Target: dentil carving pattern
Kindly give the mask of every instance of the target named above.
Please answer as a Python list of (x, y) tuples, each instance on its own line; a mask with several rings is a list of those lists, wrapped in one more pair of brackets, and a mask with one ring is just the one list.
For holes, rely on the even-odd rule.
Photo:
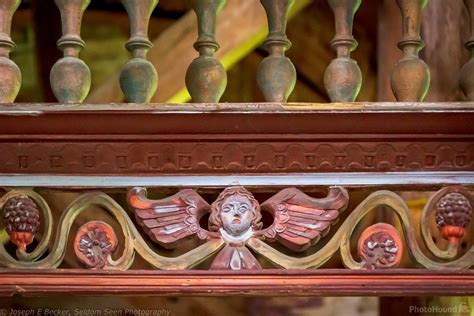
[(404, 142), (388, 144), (384, 143), (297, 143), (276, 142), (268, 143), (236, 143), (230, 144), (217, 142), (197, 144), (193, 142), (181, 143), (177, 146), (167, 143), (105, 143), (100, 145), (92, 143), (84, 143), (68, 144), (56, 143), (0, 143), (0, 152), (4, 153), (0, 158), (0, 173), (77, 173), (86, 174), (177, 173), (220, 173), (225, 171), (254, 173), (277, 172), (336, 172), (353, 171), (357, 172), (380, 171), (397, 171), (472, 170), (474, 166), (474, 146), (466, 143), (420, 143)]

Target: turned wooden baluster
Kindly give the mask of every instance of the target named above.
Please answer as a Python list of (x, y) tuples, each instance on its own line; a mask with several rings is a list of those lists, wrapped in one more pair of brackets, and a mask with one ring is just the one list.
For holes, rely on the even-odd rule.
[(468, 11), (470, 19), (470, 37), (466, 43), (465, 42), (465, 47), (470, 51), (471, 57), (469, 61), (465, 64), (461, 70), (460, 75), (460, 86), (462, 90), (466, 96), (470, 101), (474, 101), (474, 0), (464, 0), (464, 3)]
[(327, 0), (334, 13), (335, 19), (335, 26), (336, 34), (334, 38), (331, 42), (331, 45), (337, 54), (337, 58), (332, 61), (326, 70), (324, 78), (324, 83), (331, 102), (352, 102), (356, 99), (361, 87), (362, 81), (362, 75), (358, 64), (349, 55), (358, 45), (352, 34), (354, 16), (361, 4), (361, 0)]
[(198, 23), (198, 39), (193, 46), (199, 53), (199, 57), (193, 60), (188, 69), (186, 75), (186, 86), (192, 98), (193, 102), (204, 103), (210, 103), (219, 102), (224, 92), (227, 85), (227, 73), (220, 61), (214, 58), (214, 53), (220, 48), (215, 37), (217, 14), (225, 4), (226, 0), (193, 0), (193, 8), (196, 14)]
[(429, 0), (396, 0), (401, 11), (403, 28), (403, 36), (398, 45), (403, 53), (402, 59), (396, 64), (393, 71), (391, 80), (392, 90), (397, 100), (401, 102), (422, 102), (428, 92), (430, 81), (430, 72), (428, 67), (423, 60), (420, 59), (418, 55), (420, 50), (424, 47), (424, 43), (420, 36), (421, 16), (421, 12)]
[(21, 72), (19, 68), (9, 57), (11, 50), (15, 48), (15, 45), (11, 38), (11, 23), (14, 12), (16, 11), (21, 1), (19, 0), (2, 0), (0, 3), (0, 103), (13, 103), (19, 92), (21, 85)]
[(265, 10), (268, 18), (269, 34), (264, 43), (264, 47), (270, 55), (264, 59), (259, 66), (257, 73), (257, 82), (265, 97), (266, 101), (271, 102), (286, 102), (294, 88), (296, 81), (296, 71), (294, 66), (290, 59), (285, 56), (285, 51), (291, 47), (291, 43), (286, 35), (286, 28), (289, 11), (295, 0), (260, 0)]
[(75, 103), (82, 103), (89, 93), (91, 84), (91, 74), (89, 68), (83, 61), (79, 59), (79, 53), (86, 46), (80, 36), (82, 17), (85, 10), (89, 4), (91, 0), (54, 0), (61, 13), (62, 27), (62, 36), (58, 41), (57, 45), (60, 50), (63, 51), (64, 57), (56, 62), (51, 70), (50, 77), (50, 81), (53, 92), (59, 102), (68, 104)]
[(158, 85), (158, 74), (153, 64), (146, 59), (146, 54), (153, 46), (148, 37), (148, 26), (151, 15), (160, 0), (121, 0), (130, 18), (131, 36), (125, 47), (132, 53), (133, 57), (124, 67), (121, 72), (120, 79), (121, 88), (128, 102), (137, 103), (148, 103), (156, 92)]

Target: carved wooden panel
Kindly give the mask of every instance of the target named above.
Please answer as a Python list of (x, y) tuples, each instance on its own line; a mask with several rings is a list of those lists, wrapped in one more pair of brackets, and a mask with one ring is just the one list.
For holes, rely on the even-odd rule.
[[(43, 238), (33, 250), (25, 249), (24, 240), (12, 239), (19, 249), (14, 255), (0, 243), (0, 265), (9, 268), (32, 269), (50, 269), (59, 267), (65, 255), (69, 232), (78, 215), (94, 206), (108, 211), (117, 222), (123, 238), (120, 245), (113, 228), (104, 222), (91, 219), (76, 232), (74, 248), (77, 259), (88, 268), (111, 270), (128, 270), (134, 261), (135, 254), (139, 255), (153, 267), (162, 270), (187, 270), (207, 261), (211, 270), (259, 270), (263, 269), (262, 258), (273, 266), (285, 269), (315, 269), (322, 266), (339, 251), (341, 256), (341, 263), (350, 269), (368, 269), (395, 268), (399, 263), (405, 246), (415, 262), (428, 269), (462, 270), (471, 268), (474, 264), (474, 248), (464, 249), (460, 246), (467, 235), (463, 233), (472, 228), (472, 214), (473, 196), (467, 188), (454, 186), (444, 188), (433, 194), (422, 212), (420, 221), (421, 237), (427, 249), (421, 248), (415, 236), (412, 215), (406, 202), (398, 195), (390, 191), (375, 191), (353, 208), (337, 228), (332, 228), (349, 203), (349, 194), (343, 187), (330, 187), (325, 198), (314, 198), (295, 188), (284, 189), (262, 202), (257, 201), (250, 190), (241, 186), (232, 186), (223, 189), (217, 197), (209, 203), (194, 190), (186, 189), (163, 199), (149, 199), (145, 188), (136, 187), (128, 191), (127, 203), (131, 213), (110, 196), (101, 192), (90, 192), (80, 195), (63, 211), (58, 223), (54, 223), (48, 205), (40, 195), (31, 190), (11, 190), (0, 199), (0, 205), (3, 209), (8, 223), (13, 223), (12, 227), (20, 227), (31, 219), (34, 230), (38, 229), (40, 212), (44, 228)], [(396, 228), (387, 224), (377, 224), (366, 229), (359, 239), (359, 258), (354, 258), (349, 244), (355, 228), (367, 214), (378, 207), (385, 207), (397, 215), (403, 229), (403, 242)], [(430, 223), (436, 220), (442, 237), (450, 241), (445, 250), (434, 243)], [(271, 221), (263, 226), (262, 211), (270, 213)], [(167, 255), (164, 249), (176, 249), (180, 254), (176, 256)], [(186, 243), (187, 239), (194, 239), (194, 243)], [(312, 248), (323, 241), (322, 247)], [(329, 237), (322, 240), (331, 231)]]

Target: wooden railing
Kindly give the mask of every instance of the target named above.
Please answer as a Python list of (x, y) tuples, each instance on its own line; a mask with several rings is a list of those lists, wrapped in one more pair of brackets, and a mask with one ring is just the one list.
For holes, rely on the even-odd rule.
[[(262, 61), (255, 76), (267, 103), (219, 104), (228, 79), (224, 68), (214, 54), (220, 48), (215, 35), (218, 14), (225, 0), (194, 0), (193, 5), (197, 16), (198, 32), (194, 47), (199, 56), (189, 65), (185, 80), (194, 104), (148, 104), (155, 93), (159, 93), (157, 71), (145, 57), (152, 46), (147, 34), (149, 19), (159, 0), (122, 0), (130, 19), (131, 36), (126, 46), (133, 56), (121, 71), (119, 82), (128, 104), (82, 104), (91, 88), (91, 71), (78, 55), (86, 45), (80, 36), (81, 20), (90, 0), (55, 0), (61, 14), (63, 34), (57, 46), (65, 55), (51, 68), (51, 86), (59, 104), (14, 104), (21, 85), (21, 71), (8, 57), (15, 46), (9, 35), (12, 17), (21, 0), (0, 0), (0, 103), (0, 172), (0, 186), (4, 192), (0, 202), (10, 243), (0, 246), (0, 293), (57, 293), (67, 286), (75, 293), (222, 294), (316, 294), (327, 295), (474, 294), (474, 259), (472, 210), (474, 201), (474, 103), (422, 103), (430, 84), (429, 68), (418, 55), (424, 44), (420, 36), (421, 13), (427, 0), (398, 0), (404, 32), (399, 44), (404, 57), (394, 66), (391, 81), (397, 103), (355, 103), (364, 78), (351, 53), (358, 45), (352, 34), (353, 19), (362, 0), (327, 0), (334, 13), (336, 33), (331, 43), (337, 55), (324, 73), (324, 84), (332, 104), (286, 103), (298, 76), (291, 60), (284, 55), (292, 44), (286, 35), (287, 17), (294, 0), (260, 0), (267, 14), (269, 33), (262, 46), (269, 54)], [(473, 59), (460, 72), (460, 85), (468, 99), (474, 101)], [(404, 198), (406, 192), (431, 192), (418, 217)], [(379, 210), (387, 223), (377, 223), (360, 232), (357, 228), (372, 210)], [(79, 266), (103, 271), (53, 270)], [(473, 19), (474, 0), (463, 0)], [(74, 238), (73, 256), (68, 255), (68, 238)], [(142, 268), (180, 271), (174, 272), (143, 272)], [(472, 51), (474, 39), (467, 40), (466, 47)], [(341, 260), (330, 261), (339, 252)], [(348, 270), (328, 269), (345, 266)]]
[[(79, 59), (79, 53), (86, 46), (80, 35), (82, 16), (91, 0), (74, 1), (58, 0), (56, 2), (61, 14), (63, 36), (58, 41), (58, 47), (64, 54), (64, 58), (60, 59), (51, 70), (51, 87), (59, 103), (64, 104), (75, 104), (83, 102), (89, 93), (91, 82), (91, 74), (86, 64)], [(225, 4), (225, 0), (209, 0), (207, 1), (194, 1), (194, 9), (198, 18), (198, 39), (194, 46), (200, 55), (190, 64), (186, 77), (186, 85), (195, 103), (214, 103), (219, 101), (226, 87), (227, 78), (225, 70), (214, 54), (220, 47), (215, 37), (217, 13)], [(421, 14), (428, 0), (397, 0), (401, 15), (403, 35), (398, 44), (403, 53), (402, 59), (394, 66), (391, 80), (393, 93), (399, 102), (422, 102), (429, 88), (430, 76), (428, 67), (419, 56), (419, 52), (425, 45), (420, 35)], [(286, 102), (294, 87), (296, 80), (296, 71), (292, 63), (285, 55), (285, 51), (290, 48), (291, 43), (285, 34), (288, 14), (294, 0), (261, 1), (268, 18), (269, 34), (263, 45), (270, 55), (263, 60), (256, 75), (258, 84), (268, 102)], [(148, 38), (148, 24), (152, 12), (158, 4), (158, 0), (128, 1), (122, 0), (123, 4), (130, 18), (131, 36), (125, 47), (131, 52), (133, 57), (123, 68), (120, 77), (120, 85), (127, 101), (131, 103), (147, 103), (156, 92), (158, 84), (158, 76), (153, 65), (146, 60), (146, 55), (152, 44)], [(361, 0), (334, 1), (328, 1), (334, 13), (336, 32), (331, 45), (338, 55), (328, 67), (323, 77), (327, 92), (332, 102), (354, 102), (364, 81), (357, 63), (349, 55), (358, 45), (352, 34), (352, 27), (355, 14), (361, 4)], [(3, 1), (0, 10), (1, 30), (2, 38), (0, 43), (1, 103), (13, 103), (21, 85), (21, 70), (8, 58), (15, 45), (10, 36), (11, 20), (21, 1), (17, 0)], [(473, 84), (471, 78), (472, 59), (460, 71), (460, 85), (466, 96), (472, 101)], [(471, 30), (474, 4), (469, 0), (463, 0), (471, 18)], [(466, 42), (466, 48), (472, 51), (472, 38)]]

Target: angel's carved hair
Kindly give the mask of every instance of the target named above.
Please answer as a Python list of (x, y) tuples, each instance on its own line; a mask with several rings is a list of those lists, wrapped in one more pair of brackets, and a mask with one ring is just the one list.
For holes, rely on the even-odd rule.
[(248, 190), (243, 187), (239, 186), (235, 186), (233, 187), (229, 187), (222, 191), (219, 195), (217, 199), (213, 202), (211, 206), (211, 210), (209, 220), (209, 227), (210, 231), (218, 231), (222, 227), (222, 223), (220, 215), (222, 209), (222, 205), (226, 199), (232, 196), (238, 195), (246, 198), (250, 201), (252, 208), (251, 207), (252, 217), (252, 226), (254, 230), (260, 230), (262, 226), (261, 219), (261, 215), (260, 204)]

